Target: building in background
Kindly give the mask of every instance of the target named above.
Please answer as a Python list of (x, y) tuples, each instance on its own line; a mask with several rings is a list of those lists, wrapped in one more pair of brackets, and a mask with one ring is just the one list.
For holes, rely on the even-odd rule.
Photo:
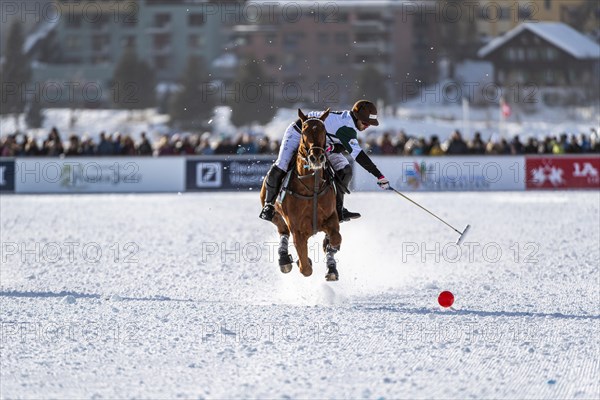
[[(249, 59), (256, 60), (269, 78), (277, 84), (275, 95), (312, 103), (351, 105), (366, 67), (374, 69), (386, 85), (382, 97), (393, 103), (406, 98), (408, 84), (422, 88), (441, 79), (456, 79), (454, 67), (465, 60), (477, 59), (477, 51), (488, 42), (527, 21), (562, 21), (592, 35), (598, 28), (600, 13), (597, 2), (582, 0), (481, 0), (474, 2), (457, 2), (453, 0), (340, 0), (329, 2), (299, 1), (191, 0), (23, 0), (16, 3), (19, 8), (16, 12), (2, 5), (3, 31), (9, 26), (9, 20), (27, 18), (25, 49), (33, 58), (33, 81), (45, 89), (46, 106), (97, 107), (111, 105), (111, 82), (115, 68), (125, 48), (132, 47), (154, 70), (158, 83), (178, 82), (190, 56), (202, 60), (211, 74), (206, 79), (227, 86), (237, 79), (240, 62)], [(452, 10), (458, 5), (462, 10), (457, 20)], [(87, 96), (82, 96), (81, 89), (88, 87)], [(100, 99), (93, 98), (99, 90)]]
[(592, 33), (597, 30), (600, 23), (600, 2), (587, 0), (480, 0), (472, 3), (475, 11), (474, 15), (476, 20), (477, 32), (479, 38), (485, 42), (504, 34), (520, 24), (527, 21), (536, 22), (546, 21), (566, 23), (585, 33)]
[(165, 82), (174, 82), (179, 79), (189, 57), (197, 57), (210, 67), (210, 62), (218, 57), (228, 36), (226, 27), (228, 23), (235, 23), (239, 7), (231, 7), (227, 18), (221, 18), (222, 14), (218, 8), (239, 3), (234, 1), (144, 0), (114, 0), (104, 1), (90, 0), (56, 0), (56, 7), (61, 10), (60, 18), (53, 22), (52, 32), (47, 36), (43, 47), (53, 49), (38, 55), (34, 68), (34, 81), (50, 83), (57, 87), (55, 96), (61, 96), (54, 104), (69, 101), (69, 84), (72, 88), (76, 83), (78, 87), (102, 88), (102, 101), (96, 102), (96, 106), (110, 104), (111, 91), (110, 84), (114, 69), (127, 46), (134, 47), (138, 56), (148, 62), (155, 72), (157, 80)]
[(494, 64), (494, 81), (507, 92), (506, 101), (524, 106), (534, 106), (542, 102), (547, 105), (570, 105), (588, 103), (598, 99), (598, 88), (600, 84), (600, 45), (578, 31), (563, 23), (555, 22), (540, 22), (536, 23), (524, 23), (490, 42), (478, 52), (480, 57)]
[(291, 8), (283, 2), (253, 1), (249, 3), (263, 9), (274, 3), (273, 18), (263, 18), (259, 20), (234, 26), (230, 52), (240, 59), (254, 59), (262, 63), (269, 77), (279, 83), (282, 88), (298, 87), (306, 99), (314, 103), (338, 103), (349, 106), (353, 101), (358, 77), (367, 66), (375, 68), (387, 85), (387, 92), (384, 97), (393, 101), (397, 100), (406, 82), (436, 81), (438, 75), (437, 58), (437, 31), (435, 27), (435, 16), (421, 17), (425, 10), (421, 1), (371, 1), (341, 0), (316, 7), (314, 2), (295, 2), (296, 8), (292, 14)]

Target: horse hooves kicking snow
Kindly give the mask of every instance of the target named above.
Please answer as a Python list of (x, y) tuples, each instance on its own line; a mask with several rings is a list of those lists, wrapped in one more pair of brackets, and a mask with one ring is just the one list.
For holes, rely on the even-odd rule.
[(289, 273), (292, 269), (293, 265), (293, 260), (291, 254), (286, 254), (288, 255), (281, 255), (279, 259), (279, 263), (280, 269), (282, 273)]
[(306, 277), (311, 276), (313, 271), (312, 268), (312, 264), (313, 266), (312, 260), (309, 258), (308, 257), (309, 265), (303, 269), (301, 266), (300, 261), (299, 259), (297, 262), (301, 273)]
[(336, 267), (330, 267), (329, 266), (328, 271), (325, 277), (326, 279), (326, 281), (338, 281), (339, 277), (338, 271), (337, 271)]

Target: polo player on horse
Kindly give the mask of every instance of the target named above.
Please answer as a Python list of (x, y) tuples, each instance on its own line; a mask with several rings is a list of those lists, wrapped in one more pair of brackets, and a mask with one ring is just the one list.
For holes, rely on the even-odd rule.
[[(350, 110), (331, 112), (324, 122), (327, 133), (327, 156), (336, 174), (336, 209), (340, 223), (341, 222), (361, 217), (359, 213), (351, 212), (344, 208), (344, 194), (349, 193), (348, 188), (352, 178), (352, 168), (346, 156), (348, 154), (360, 165), (377, 179), (377, 184), (384, 190), (389, 188), (389, 182), (375, 165), (367, 154), (363, 151), (358, 142), (358, 131), (363, 131), (371, 125), (378, 126), (377, 109), (372, 102), (365, 100), (358, 100)], [(270, 222), (275, 214), (275, 200), (280, 191), (283, 178), (289, 169), (300, 142), (302, 121), (298, 119), (288, 127), (284, 135), (277, 159), (265, 177), (266, 189), (265, 203), (259, 217)], [(307, 117), (319, 117), (322, 112), (318, 111), (308, 112)]]

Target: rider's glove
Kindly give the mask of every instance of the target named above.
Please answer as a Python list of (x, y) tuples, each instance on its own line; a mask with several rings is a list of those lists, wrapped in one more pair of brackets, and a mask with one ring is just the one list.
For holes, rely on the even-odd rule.
[(377, 183), (380, 188), (384, 190), (386, 190), (390, 188), (389, 181), (383, 176), (382, 176), (378, 179)]

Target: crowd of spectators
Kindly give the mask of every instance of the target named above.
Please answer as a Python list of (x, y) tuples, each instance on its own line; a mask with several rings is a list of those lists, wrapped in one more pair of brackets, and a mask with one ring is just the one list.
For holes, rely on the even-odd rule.
[[(154, 145), (143, 131), (137, 143), (128, 135), (100, 133), (98, 141), (73, 135), (64, 143), (57, 129), (53, 128), (44, 140), (39, 143), (34, 137), (26, 135), (9, 135), (0, 139), (0, 157), (29, 156), (147, 156), (261, 154), (274, 155), (278, 152), (280, 142), (271, 140), (266, 136), (260, 136), (243, 133), (234, 138), (224, 137), (215, 139), (211, 133), (184, 135), (161, 136)], [(441, 142), (435, 134), (428, 141), (423, 137), (408, 136), (403, 130), (394, 135), (389, 131), (377, 136), (372, 135), (361, 144), (367, 153), (374, 155), (410, 155), (414, 156), (429, 155), (435, 156), (448, 155), (485, 155), (553, 154), (600, 153), (600, 136), (593, 128), (591, 134), (548, 136), (541, 140), (530, 137), (523, 143), (518, 135), (509, 140), (502, 138), (484, 140), (478, 131), (471, 140), (465, 140), (458, 130), (454, 131), (446, 141)]]

